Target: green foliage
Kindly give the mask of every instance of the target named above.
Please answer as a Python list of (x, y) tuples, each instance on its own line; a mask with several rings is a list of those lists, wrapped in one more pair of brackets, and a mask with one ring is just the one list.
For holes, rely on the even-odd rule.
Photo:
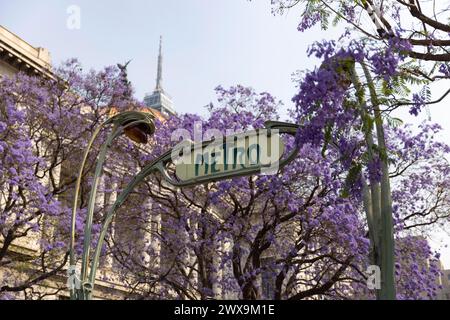
[(350, 195), (350, 187), (354, 185), (360, 177), (360, 176), (362, 169), (362, 164), (353, 161), (351, 167), (345, 180), (344, 188), (342, 191), (341, 196), (345, 198), (349, 197)]
[(403, 121), (400, 119), (395, 117), (391, 117), (391, 116), (387, 114), (385, 115), (384, 116), (384, 120), (387, 122), (388, 126), (393, 127), (399, 127), (403, 125)]
[(323, 147), (321, 152), (323, 157), (325, 157), (325, 155), (327, 148), (329, 144), (332, 140), (333, 138), (332, 134), (333, 130), (333, 125), (327, 125), (325, 129), (324, 139), (325, 139)]
[(395, 76), (388, 82), (383, 80), (378, 84), (376, 86), (377, 91), (377, 95), (380, 99), (387, 98), (391, 96), (401, 97), (405, 97), (411, 95), (411, 91), (406, 78), (402, 76)]

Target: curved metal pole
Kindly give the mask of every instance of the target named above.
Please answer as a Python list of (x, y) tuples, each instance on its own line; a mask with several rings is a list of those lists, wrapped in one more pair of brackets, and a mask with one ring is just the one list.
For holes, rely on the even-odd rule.
[[(76, 222), (76, 218), (78, 203), (79, 193), (81, 185), (81, 182), (85, 165), (87, 161), (88, 156), (94, 142), (100, 131), (108, 121), (106, 121), (96, 128), (89, 142), (84, 154), (82, 162), (80, 167), (76, 185), (71, 218), (71, 229), (69, 250), (70, 254), (70, 266), (74, 266), (76, 261), (75, 256), (75, 242)], [(71, 299), (75, 298), (76, 292), (74, 288), (70, 288)]]
[(123, 203), (128, 197), (135, 187), (149, 175), (153, 172), (162, 170), (162, 165), (159, 159), (147, 166), (137, 175), (133, 179), (122, 192), (108, 212), (103, 223), (93, 258), (90, 273), (89, 280), (86, 284), (85, 290), (87, 291), (87, 299), (90, 299), (94, 290), (96, 273), (98, 266), (102, 248), (109, 226), (117, 210)]
[(77, 207), (83, 172), (88, 156), (93, 144), (101, 129), (107, 124), (114, 123), (113, 131), (108, 136), (106, 143), (102, 147), (97, 162), (93, 185), (91, 189), (85, 226), (81, 278), (82, 288), (78, 290), (75, 288), (70, 288), (70, 294), (72, 299), (86, 299), (85, 286), (87, 276), (92, 229), (93, 215), (98, 184), (102, 173), (107, 150), (111, 145), (113, 140), (119, 136), (126, 128), (142, 124), (147, 124), (154, 131), (154, 124), (150, 122), (148, 116), (139, 112), (129, 111), (117, 115), (109, 119), (100, 125), (94, 132), (89, 142), (85, 152), (79, 173), (75, 190), (74, 202), (72, 212), (71, 220), (70, 251), (70, 265), (74, 266), (76, 261), (75, 254), (75, 241), (76, 219)]
[(109, 134), (107, 139), (105, 143), (102, 147), (97, 161), (95, 172), (89, 198), (88, 203), (85, 226), (84, 233), (84, 241), (81, 272), (81, 276), (80, 279), (83, 284), (86, 280), (87, 274), (87, 268), (89, 260), (90, 247), (91, 243), (93, 218), (98, 185), (100, 181), (103, 170), (103, 166), (106, 158), (106, 154), (113, 141), (118, 135), (118, 133), (121, 133), (117, 125), (114, 125), (112, 132)]

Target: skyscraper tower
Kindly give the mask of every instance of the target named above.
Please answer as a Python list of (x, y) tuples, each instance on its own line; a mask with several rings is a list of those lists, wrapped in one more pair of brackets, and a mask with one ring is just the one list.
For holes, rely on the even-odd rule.
[(152, 94), (147, 94), (144, 99), (146, 106), (157, 110), (163, 114), (163, 115), (168, 116), (175, 114), (173, 107), (173, 103), (171, 97), (163, 90), (162, 85), (162, 65), (163, 61), (162, 48), (162, 35), (160, 39), (158, 61), (157, 74), (156, 83), (156, 87)]

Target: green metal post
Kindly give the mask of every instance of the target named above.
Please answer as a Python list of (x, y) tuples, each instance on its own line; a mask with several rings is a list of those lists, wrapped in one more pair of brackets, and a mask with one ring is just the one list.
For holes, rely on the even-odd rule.
[[(87, 279), (88, 267), (90, 250), (91, 242), (92, 230), (93, 218), (98, 185), (100, 181), (106, 156), (107, 151), (111, 145), (112, 141), (117, 136), (118, 128), (115, 124), (112, 131), (109, 135), (105, 143), (102, 147), (97, 161), (93, 182), (91, 189), (88, 203), (86, 220), (85, 224), (84, 235), (84, 249), (82, 258), (81, 279), (82, 285), (83, 287)], [(84, 289), (83, 289), (83, 296), (87, 295)]]
[(113, 130), (108, 136), (106, 142), (102, 147), (99, 154), (96, 166), (93, 183), (90, 194), (85, 225), (81, 277), (80, 275), (81, 285), (81, 289), (70, 288), (71, 299), (82, 300), (90, 299), (94, 281), (87, 281), (88, 275), (89, 256), (91, 243), (93, 216), (98, 185), (101, 178), (102, 173), (107, 151), (114, 139), (121, 135), (126, 128), (143, 124), (147, 125), (148, 133), (154, 133), (153, 117), (152, 117), (141, 112), (129, 111), (117, 115), (100, 125), (95, 131), (87, 146), (79, 172), (76, 186), (72, 212), (71, 229), (69, 251), (70, 249), (70, 266), (72, 267), (76, 265), (75, 248), (76, 217), (79, 194), (81, 187), (81, 181), (84, 169), (88, 156), (90, 150), (101, 129), (107, 124), (113, 123)]
[[(94, 142), (99, 133), (105, 124), (104, 122), (95, 130), (86, 148), (80, 168), (75, 189), (74, 199), (72, 209), (71, 226), (70, 243), (69, 247), (70, 255), (70, 266), (75, 266), (76, 262), (75, 253), (75, 243), (76, 221), (76, 215), (78, 204), (79, 193), (81, 188), (81, 182), (85, 165), (87, 161), (88, 156)], [(71, 299), (77, 299), (80, 292), (74, 288), (70, 291)]]
[(380, 243), (381, 255), (381, 267), (382, 279), (380, 297), (383, 300), (396, 300), (395, 271), (395, 250), (394, 233), (392, 213), (392, 203), (390, 183), (388, 159), (385, 134), (383, 125), (383, 121), (378, 99), (371, 74), (367, 66), (363, 62), (362, 66), (368, 85), (371, 101), (373, 107), (378, 144), (380, 155), (382, 176), (380, 185), (381, 193), (381, 239)]

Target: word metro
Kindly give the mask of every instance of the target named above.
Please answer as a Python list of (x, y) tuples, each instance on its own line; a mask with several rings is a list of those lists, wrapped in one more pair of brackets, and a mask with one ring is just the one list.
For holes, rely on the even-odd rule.
[[(191, 144), (188, 146), (184, 145), (183, 151), (174, 162), (176, 165), (176, 175), (182, 181), (194, 180), (201, 178), (221, 179), (236, 176), (243, 175), (247, 172), (260, 169), (261, 173), (272, 174), (278, 172), (278, 164), (283, 154), (285, 147), (283, 142), (279, 135), (277, 130), (260, 129), (260, 130), (253, 131), (232, 135), (206, 143)], [(182, 143), (179, 148), (174, 148), (180, 150)]]

